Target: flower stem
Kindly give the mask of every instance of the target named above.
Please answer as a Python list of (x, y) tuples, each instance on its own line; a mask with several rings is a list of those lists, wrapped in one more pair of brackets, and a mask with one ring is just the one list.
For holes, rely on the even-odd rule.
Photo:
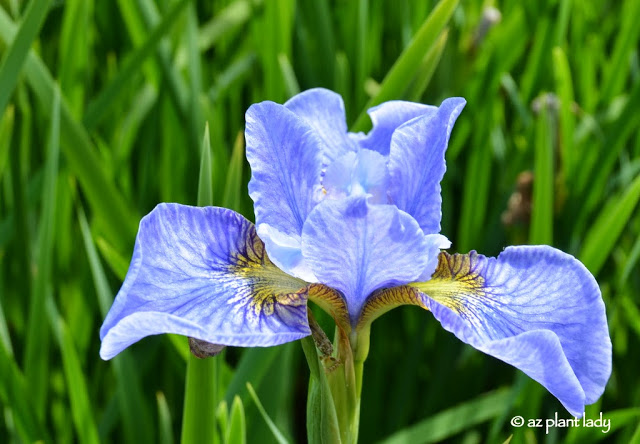
[(367, 325), (365, 328), (353, 333), (352, 332), (350, 344), (353, 358), (353, 367), (355, 390), (355, 397), (351, 414), (352, 422), (352, 430), (351, 443), (357, 443), (358, 438), (360, 411), (362, 387), (364, 363), (368, 355), (369, 350), (370, 330), (370, 325)]
[(213, 443), (217, 442), (215, 410), (216, 410), (216, 386), (218, 370), (218, 358), (211, 358), (201, 359), (191, 355), (187, 364), (187, 370), (181, 439), (181, 444), (202, 443)]
[[(187, 365), (187, 372), (185, 386), (185, 395), (181, 436), (181, 444), (210, 443), (217, 443), (216, 422), (217, 392), (217, 379), (219, 371), (219, 357), (201, 359), (190, 353)], [(202, 146), (197, 202), (198, 206), (208, 206), (213, 204), (211, 173), (211, 151), (209, 130), (208, 123), (205, 128)]]

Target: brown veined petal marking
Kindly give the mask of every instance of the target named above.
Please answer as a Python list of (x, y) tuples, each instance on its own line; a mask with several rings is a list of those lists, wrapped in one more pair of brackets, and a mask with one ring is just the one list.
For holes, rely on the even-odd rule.
[(458, 312), (462, 309), (460, 295), (466, 294), (483, 295), (484, 280), (480, 274), (475, 271), (476, 252), (472, 252), (468, 255), (458, 254), (451, 255), (445, 252), (441, 252), (438, 257), (438, 265), (434, 273), (429, 281), (413, 283), (406, 285), (379, 290), (373, 293), (363, 308), (358, 323), (359, 330), (386, 312), (401, 305), (415, 305), (428, 310), (425, 300), (425, 294), (442, 304)]

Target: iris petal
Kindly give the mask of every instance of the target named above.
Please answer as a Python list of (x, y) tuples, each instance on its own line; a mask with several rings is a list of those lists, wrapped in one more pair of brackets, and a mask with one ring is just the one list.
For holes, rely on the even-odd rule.
[(342, 200), (325, 200), (314, 209), (305, 223), (302, 238), (302, 252), (307, 262), (319, 281), (342, 292), (347, 304), (352, 323), (356, 324), (360, 310), (370, 294), (381, 287), (400, 285), (415, 280), (428, 269), (435, 270), (439, 250), (437, 245), (441, 240), (425, 236), (415, 220), (392, 205), (370, 205), (364, 197), (350, 197)]
[(388, 101), (367, 110), (373, 124), (372, 130), (364, 137), (359, 142), (361, 147), (376, 151), (385, 156), (389, 155), (391, 141), (393, 132), (400, 126), (413, 119), (420, 116), (429, 116), (434, 115), (437, 111), (437, 107), (412, 102), (400, 101)]
[(355, 151), (357, 147), (356, 143), (348, 136), (344, 104), (341, 95), (326, 89), (314, 88), (296, 95), (283, 105), (290, 110), (314, 129), (324, 142), (323, 153), (323, 162), (328, 165), (336, 159), (350, 151)]
[(368, 195), (370, 203), (388, 203), (387, 193), (389, 178), (386, 163), (386, 158), (378, 153), (367, 149), (361, 149), (356, 152), (350, 152), (342, 156), (327, 167), (322, 182), (328, 198), (339, 199), (360, 194)]
[(282, 243), (275, 239), (271, 239), (268, 233), (277, 233), (280, 239), (290, 236), (292, 243), (298, 242), (304, 221), (317, 202), (319, 196), (322, 165), (322, 151), (324, 143), (310, 126), (292, 112), (283, 106), (272, 102), (264, 102), (250, 106), (246, 114), (246, 144), (247, 158), (251, 166), (252, 176), (249, 185), (249, 193), (254, 202), (256, 225), (260, 228), (265, 223), (270, 229), (261, 229), (267, 236), (262, 238), (266, 242), (268, 254), (285, 271), (295, 275), (295, 268), (287, 268), (284, 264), (291, 262), (291, 251), (271, 247)]
[(173, 204), (160, 204), (141, 221), (130, 269), (100, 332), (102, 342), (101, 357), (109, 359), (145, 336), (163, 333), (181, 334), (214, 344), (241, 346), (270, 346), (299, 339), (310, 334), (307, 322), (306, 301), (306, 283), (285, 274), (271, 263), (251, 223), (233, 211), (214, 207), (199, 208)]
[(611, 371), (611, 347), (604, 304), (596, 281), (581, 263), (571, 256), (548, 246), (521, 246), (508, 248), (496, 258), (487, 258), (473, 252), (468, 255), (449, 255), (442, 253), (438, 268), (430, 281), (414, 285), (428, 296), (424, 302), (443, 326), (463, 341), (482, 351), (517, 367), (539, 382), (558, 398), (571, 414), (581, 416), (585, 405), (595, 402), (603, 392)]
[(396, 129), (392, 137), (389, 157), (390, 189), (391, 203), (414, 217), (418, 222), (425, 233), (436, 233), (440, 232), (441, 208), (441, 191), (440, 184), (446, 168), (444, 155), (454, 123), (466, 102), (461, 98), (452, 98), (444, 101), (435, 113), (428, 113), (421, 117), (410, 121)]

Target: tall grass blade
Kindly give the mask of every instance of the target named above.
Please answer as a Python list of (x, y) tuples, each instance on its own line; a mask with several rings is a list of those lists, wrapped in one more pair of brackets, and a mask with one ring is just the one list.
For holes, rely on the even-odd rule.
[(244, 444), (247, 442), (246, 433), (246, 419), (243, 404), (239, 396), (235, 396), (232, 404), (230, 413), (228, 429), (226, 431), (225, 438), (225, 442), (230, 443)]
[(2, 179), (4, 170), (7, 164), (13, 133), (15, 117), (15, 108), (12, 106), (8, 106), (0, 119), (0, 180)]
[(573, 140), (575, 136), (574, 96), (571, 72), (568, 60), (563, 50), (559, 47), (553, 48), (553, 64), (555, 81), (557, 94), (559, 101), (559, 134), (560, 150), (562, 162), (562, 170), (565, 180), (570, 183), (573, 181), (576, 155)]
[(246, 0), (236, 0), (215, 15), (205, 24), (201, 27), (198, 38), (198, 46), (201, 51), (205, 51), (215, 46), (217, 42), (229, 34), (243, 26), (250, 18), (255, 9), (260, 5), (261, 1), (257, 0), (252, 1)]
[(640, 2), (632, 0), (626, 0), (622, 6), (621, 23), (616, 29), (618, 30), (611, 57), (604, 66), (604, 77), (601, 88), (602, 90), (602, 97), (606, 99), (611, 99), (622, 92), (624, 88), (625, 82), (629, 75), (630, 71), (630, 61), (631, 55), (635, 50), (637, 53), (638, 41), (640, 34), (640, 28), (637, 24), (637, 19), (640, 15)]
[(244, 162), (244, 137), (242, 133), (239, 133), (234, 144), (232, 156), (230, 162), (222, 204), (225, 207), (238, 211), (240, 207), (242, 184), (242, 173)]
[[(125, 350), (117, 357), (111, 360), (116, 376), (118, 398), (124, 434), (128, 443), (138, 443), (153, 439), (154, 435), (150, 420), (150, 415), (142, 393), (139, 372), (129, 351)], [(78, 213), (79, 225), (92, 276), (100, 313), (102, 318), (106, 316), (113, 302), (113, 295), (93, 241), (90, 229), (84, 213), (81, 208)]]
[(271, 419), (268, 414), (265, 410), (256, 393), (251, 383), (247, 382), (246, 386), (249, 393), (260, 413), (262, 417), (268, 426), (274, 437), (276, 441), (280, 444), (288, 444), (289, 442), (280, 431), (275, 424)]
[(447, 28), (445, 28), (434, 45), (425, 56), (422, 61), (413, 83), (408, 94), (408, 99), (412, 101), (420, 102), (423, 95), (426, 90), (433, 75), (439, 63), (447, 41), (449, 32)]
[(481, 396), (471, 401), (439, 413), (408, 428), (395, 433), (381, 442), (381, 444), (396, 444), (416, 442), (427, 443), (438, 442), (453, 436), (473, 426), (497, 417), (502, 414), (503, 406), (508, 400), (511, 392), (507, 389), (502, 389)]
[(200, 168), (199, 175), (198, 198), (198, 206), (208, 206), (213, 205), (212, 169), (211, 147), (209, 131), (209, 126), (207, 123), (205, 126), (204, 138), (202, 143)]
[(579, 258), (592, 273), (597, 276), (605, 262), (610, 255), (620, 234), (628, 222), (640, 200), (640, 176), (638, 176), (621, 196), (617, 198), (611, 198), (601, 211), (594, 223), (587, 233), (584, 243), (579, 255)]
[(37, 242), (35, 250), (35, 270), (30, 301), (27, 338), (25, 353), (25, 374), (39, 415), (42, 419), (46, 410), (49, 374), (49, 348), (50, 336), (46, 328), (42, 327), (47, 324), (45, 308), (47, 298), (52, 286), (53, 249), (55, 238), (56, 186), (58, 171), (60, 144), (60, 91), (56, 88), (54, 96), (48, 147), (47, 148), (41, 217)]
[[(196, 444), (201, 442), (214, 443), (219, 442), (216, 427), (217, 384), (219, 369), (219, 360), (223, 357), (217, 356), (201, 359), (191, 354), (188, 359), (185, 386), (185, 396), (182, 423), (181, 444)], [(208, 125), (207, 124), (202, 145), (200, 178), (199, 182), (198, 205), (203, 206), (212, 205), (211, 164), (211, 149)]]
[(278, 61), (282, 74), (284, 81), (285, 86), (285, 90), (288, 96), (294, 96), (300, 92), (300, 87), (293, 68), (286, 54), (280, 53), (278, 56)]
[[(41, 28), (48, 13), (51, 0), (33, 0), (29, 3), (22, 22), (14, 38), (0, 63), (0, 109), (0, 114), (4, 113), (5, 108), (17, 82), (30, 48), (33, 42), (36, 38)], [(9, 43), (6, 39), (4, 43)]]
[(409, 45), (405, 48), (385, 77), (376, 96), (371, 98), (352, 127), (352, 131), (365, 131), (368, 119), (366, 110), (385, 101), (403, 97), (407, 86), (413, 79), (420, 66), (415, 60), (421, 60), (436, 44), (441, 33), (445, 27), (458, 4), (459, 0), (441, 0), (415, 35)]
[(536, 131), (534, 161), (534, 175), (530, 233), (529, 241), (533, 244), (544, 244), (549, 245), (553, 244), (554, 187), (555, 177), (553, 161), (554, 153), (554, 142), (556, 130), (554, 111), (548, 104), (542, 103), (536, 124)]
[[(122, 195), (116, 188), (104, 169), (102, 161), (96, 152), (89, 136), (83, 127), (73, 118), (69, 109), (62, 97), (60, 126), (61, 136), (61, 146), (70, 169), (78, 178), (90, 204), (104, 222), (104, 229), (119, 250), (129, 250), (137, 225), (137, 218), (129, 203), (125, 201)], [(24, 70), (28, 83), (43, 106), (46, 113), (51, 111), (54, 94), (55, 83), (47, 67), (33, 51), (27, 57)], [(5, 43), (11, 41), (16, 32), (16, 27), (4, 10), (0, 7), (0, 37)]]
[(156, 394), (159, 422), (159, 431), (158, 435), (160, 440), (160, 444), (174, 444), (173, 434), (171, 413), (165, 396), (161, 391)]
[(153, 30), (148, 36), (142, 45), (134, 50), (128, 57), (122, 67), (111, 81), (91, 103), (87, 107), (84, 117), (83, 122), (87, 129), (92, 130), (105, 117), (117, 102), (117, 99), (128, 90), (126, 86), (142, 68), (149, 56), (153, 54), (162, 38), (169, 32), (180, 17), (182, 12), (191, 0), (181, 0), (173, 5), (162, 20)]
[(35, 442), (41, 440), (45, 442), (51, 442), (42, 421), (38, 417), (35, 406), (33, 404), (33, 398), (27, 388), (27, 381), (21, 372), (9, 350), (6, 349), (2, 341), (0, 344), (0, 400), (5, 406), (9, 406), (20, 438), (25, 442)]
[(80, 442), (90, 444), (96, 444), (100, 443), (98, 432), (94, 419), (92, 406), (88, 392), (88, 387), (84, 372), (81, 365), (73, 338), (66, 324), (58, 312), (49, 287), (47, 292), (46, 303), (46, 308), (52, 330), (62, 356), (62, 361), (71, 408), (71, 413), (78, 437)]

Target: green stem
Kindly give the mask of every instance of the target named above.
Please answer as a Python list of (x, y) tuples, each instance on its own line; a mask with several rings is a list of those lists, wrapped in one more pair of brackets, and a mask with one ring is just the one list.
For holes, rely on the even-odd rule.
[(216, 385), (218, 370), (218, 359), (214, 358), (201, 359), (191, 355), (187, 364), (187, 370), (181, 439), (181, 444), (202, 443), (215, 443), (217, 436), (215, 432), (216, 420), (215, 416), (216, 404)]
[(355, 397), (353, 405), (353, 410), (350, 415), (352, 419), (352, 443), (357, 443), (358, 438), (360, 411), (362, 387), (364, 363), (368, 355), (370, 340), (370, 324), (362, 329), (353, 333), (350, 343), (353, 357), (353, 366), (355, 389)]
[[(220, 356), (202, 359), (190, 354), (187, 366), (187, 372), (185, 386), (185, 396), (181, 437), (181, 444), (202, 443), (217, 443), (216, 423), (217, 392), (217, 378), (219, 371), (219, 362)], [(198, 206), (212, 205), (211, 164), (211, 151), (208, 124), (205, 129), (202, 147), (198, 194)]]
[(317, 442), (326, 443), (356, 444), (358, 440), (361, 396), (364, 363), (368, 354), (370, 330), (368, 326), (348, 334), (343, 328), (336, 326), (333, 348), (310, 311), (309, 322), (312, 332), (312, 337), (303, 339), (302, 343), (311, 373), (309, 392), (307, 403), (307, 421), (308, 441), (313, 444)]

